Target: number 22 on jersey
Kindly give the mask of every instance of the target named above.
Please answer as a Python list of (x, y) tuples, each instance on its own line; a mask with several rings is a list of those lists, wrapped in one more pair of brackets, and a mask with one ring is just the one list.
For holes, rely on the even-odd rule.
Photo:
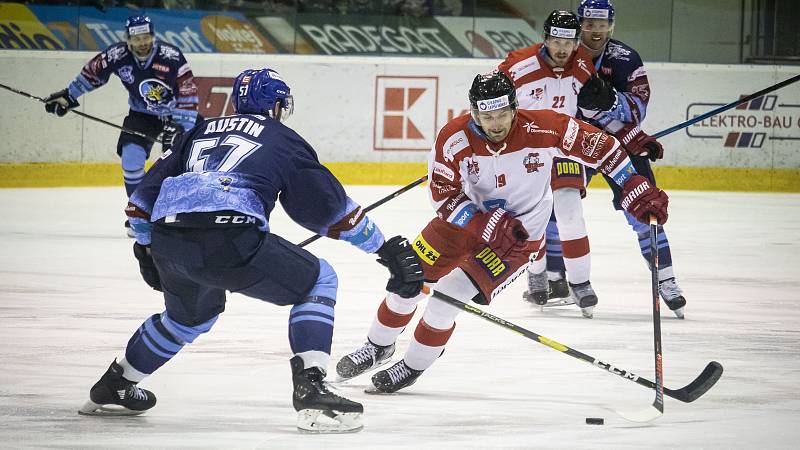
[[(227, 135), (220, 144), (221, 137), (205, 139), (198, 139), (193, 142), (189, 157), (187, 163), (187, 169), (196, 172), (214, 171), (225, 172), (231, 171), (237, 166), (246, 158), (260, 148), (262, 144), (252, 141), (237, 135)], [(215, 156), (224, 152), (226, 153), (221, 157)]]

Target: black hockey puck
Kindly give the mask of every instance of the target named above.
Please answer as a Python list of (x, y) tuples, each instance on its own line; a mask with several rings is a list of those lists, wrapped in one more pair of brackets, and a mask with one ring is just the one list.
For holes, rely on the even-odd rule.
[(588, 417), (585, 420), (586, 424), (595, 425), (603, 425), (604, 423), (604, 419), (602, 418)]

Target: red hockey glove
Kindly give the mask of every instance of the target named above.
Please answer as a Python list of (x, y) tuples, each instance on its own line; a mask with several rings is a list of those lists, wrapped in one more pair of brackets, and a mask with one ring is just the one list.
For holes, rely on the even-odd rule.
[(512, 217), (508, 212), (501, 208), (497, 208), (486, 213), (478, 212), (465, 227), (466, 230), (488, 245), (501, 259), (505, 259), (515, 253), (522, 252), (529, 236), (521, 222), (517, 219)]
[(640, 222), (648, 225), (651, 214), (655, 216), (659, 224), (666, 223), (668, 216), (668, 196), (664, 191), (652, 185), (652, 183), (644, 177), (638, 174), (632, 176), (625, 184), (622, 190), (621, 205), (623, 209), (631, 214)]
[(616, 133), (616, 134), (629, 154), (639, 156), (648, 157), (652, 161), (663, 158), (664, 149), (662, 145), (654, 138), (643, 132), (638, 125), (627, 124)]

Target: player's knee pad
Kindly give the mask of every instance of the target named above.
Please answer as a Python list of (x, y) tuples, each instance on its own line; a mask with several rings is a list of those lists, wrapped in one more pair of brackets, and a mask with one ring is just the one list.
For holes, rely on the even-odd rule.
[(122, 146), (121, 158), (121, 162), (124, 178), (127, 183), (137, 183), (144, 177), (145, 171), (144, 171), (147, 154), (146, 150), (138, 144), (129, 143)]
[[(461, 269), (461, 268), (457, 268), (437, 282), (435, 290), (463, 302), (475, 301), (477, 303), (482, 304), (481, 300), (483, 296), (473, 280)], [(461, 310), (440, 300), (435, 300), (435, 295), (429, 302), (425, 312), (427, 313), (433, 303), (437, 304), (433, 311), (451, 311), (445, 315), (453, 314), (452, 318)], [(432, 326), (436, 328), (448, 328), (446, 327), (440, 327), (433, 323), (427, 322)]]
[[(421, 291), (417, 296), (410, 298), (405, 298), (390, 292), (386, 292), (386, 303), (388, 308), (393, 312), (406, 314), (415, 310), (417, 304), (428, 296)], [(425, 283), (426, 286), (431, 287), (431, 283)]]
[(128, 143), (122, 147), (121, 161), (122, 167), (124, 171), (135, 171), (144, 169), (147, 156), (146, 150), (138, 144)]
[(577, 229), (582, 229), (585, 236), (585, 224), (584, 224), (582, 203), (579, 189), (569, 188), (564, 188), (553, 192), (554, 202), (554, 214), (558, 223), (558, 227), (562, 240), (576, 238), (569, 236), (570, 232)]
[(423, 320), (426, 324), (435, 329), (442, 330), (450, 329), (454, 324), (456, 316), (460, 313), (460, 309), (445, 302), (432, 298), (428, 303), (423, 316)]
[(218, 319), (218, 315), (216, 315), (210, 319), (200, 324), (191, 326), (183, 325), (171, 319), (166, 311), (160, 314), (160, 320), (166, 330), (178, 341), (183, 344), (192, 343), (196, 338), (210, 330)]
[(335, 302), (338, 289), (338, 277), (332, 266), (325, 259), (319, 258), (320, 271), (316, 283), (309, 293), (309, 296), (325, 297), (326, 298), (331, 299)]

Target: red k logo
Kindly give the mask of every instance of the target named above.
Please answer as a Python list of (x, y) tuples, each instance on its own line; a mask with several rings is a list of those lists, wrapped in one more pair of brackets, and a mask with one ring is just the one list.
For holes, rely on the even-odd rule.
[(379, 150), (429, 150), (435, 137), (437, 114), (438, 92), (438, 77), (397, 77), (377, 76), (376, 83), (374, 141), (374, 149)]

